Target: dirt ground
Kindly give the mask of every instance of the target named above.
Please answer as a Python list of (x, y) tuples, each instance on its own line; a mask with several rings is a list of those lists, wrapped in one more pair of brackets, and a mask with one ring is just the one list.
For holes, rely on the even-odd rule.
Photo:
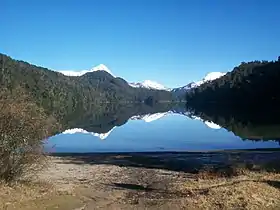
[(50, 165), (38, 177), (35, 181), (22, 181), (11, 186), (4, 185), (0, 185), (0, 209), (6, 209), (41, 210), (39, 209), (80, 210), (105, 209), (253, 209), (280, 209), (280, 173), (276, 172), (271, 172), (247, 170), (223, 169), (222, 173), (218, 170), (200, 170), (197, 172), (188, 172), (180, 170), (172, 170), (162, 167), (155, 167), (159, 164), (155, 162), (152, 167), (148, 167), (139, 165), (126, 164), (125, 160), (120, 156), (114, 156), (115, 163), (105, 159), (99, 164), (75, 158), (63, 157), (49, 157)]

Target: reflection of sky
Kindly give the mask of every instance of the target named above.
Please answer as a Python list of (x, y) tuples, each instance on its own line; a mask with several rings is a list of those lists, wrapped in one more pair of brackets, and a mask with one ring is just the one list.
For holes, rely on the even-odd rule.
[(125, 125), (115, 128), (106, 139), (102, 140), (95, 136), (88, 134), (62, 134), (52, 137), (48, 141), (47, 148), (56, 145), (51, 151), (58, 152), (111, 152), (134, 151), (195, 151), (208, 150), (231, 149), (244, 149), (267, 148), (278, 148), (279, 144), (273, 141), (267, 142), (262, 142), (244, 141), (230, 132), (224, 129), (212, 129), (199, 120), (194, 120), (190, 119), (185, 116), (176, 114), (177, 115), (169, 115), (154, 121), (148, 123), (142, 120), (130, 120)]

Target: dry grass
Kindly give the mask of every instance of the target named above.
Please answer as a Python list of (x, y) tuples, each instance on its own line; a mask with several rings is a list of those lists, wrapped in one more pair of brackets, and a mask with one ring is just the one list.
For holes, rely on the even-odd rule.
[(16, 183), (12, 183), (14, 185), (0, 184), (0, 209), (14, 210), (21, 209), (25, 210), (56, 209), (75, 209), (76, 207), (80, 207), (83, 203), (81, 199), (76, 197), (75, 194), (71, 194), (66, 192), (57, 191), (53, 185), (46, 183), (41, 182), (35, 183), (21, 182)]
[[(280, 209), (280, 174), (275, 172), (257, 171), (252, 171), (241, 168), (225, 168), (217, 170), (211, 169), (204, 170), (197, 174), (188, 174), (157, 169), (150, 169), (127, 167), (121, 167), (110, 165), (71, 164), (65, 160), (54, 158), (50, 158), (51, 162), (50, 168), (44, 173), (43, 179), (39, 182), (34, 183), (30, 182), (19, 182), (11, 186), (0, 184), (0, 209), (17, 209), (32, 210), (49, 209), (72, 210), (81, 209), (85, 210), (96, 209), (249, 209)], [(157, 183), (157, 187), (152, 185), (155, 189), (151, 191), (140, 191), (133, 189), (119, 189), (110, 187), (112, 183), (122, 183), (129, 186), (134, 183), (140, 186), (145, 185), (145, 177), (148, 177), (147, 182)], [(137, 202), (132, 203), (126, 202), (132, 198)], [(48, 185), (44, 180), (50, 180)], [(74, 186), (70, 188), (64, 185)]]
[(254, 172), (241, 170), (241, 174), (231, 177), (221, 176), (219, 173), (217, 177), (212, 173), (204, 172), (198, 175), (197, 179), (189, 180), (180, 187), (180, 190), (190, 195), (190, 197), (184, 202), (188, 205), (195, 206), (196, 209), (268, 209), (280, 209), (280, 173), (275, 173), (262, 171), (260, 172)]

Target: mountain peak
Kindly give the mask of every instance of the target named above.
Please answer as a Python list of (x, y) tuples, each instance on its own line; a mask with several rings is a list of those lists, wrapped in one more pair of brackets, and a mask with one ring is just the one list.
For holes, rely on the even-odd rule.
[(67, 76), (81, 76), (85, 74), (90, 72), (101, 71), (105, 71), (110, 74), (114, 77), (115, 77), (109, 69), (108, 67), (103, 64), (100, 64), (94, 67), (90, 70), (74, 71), (58, 71), (61, 73)]
[(184, 95), (186, 92), (187, 91), (193, 88), (195, 88), (209, 81), (211, 81), (219, 78), (225, 75), (227, 73), (217, 72), (211, 72), (207, 74), (206, 75), (202, 80), (196, 82), (192, 82), (184, 86), (177, 88), (175, 88), (171, 91), (174, 93), (178, 96)]
[(91, 72), (98, 71), (105, 71), (113, 76), (114, 76), (107, 66), (103, 64), (100, 64), (96, 66), (91, 69)]
[(166, 88), (162, 85), (154, 81), (149, 80), (145, 80), (142, 84), (145, 86), (153, 88), (158, 89), (166, 90), (168, 88)]
[(225, 75), (227, 73), (217, 72), (211, 72), (209, 73), (205, 76), (203, 80), (206, 81), (211, 81), (216, 79)]
[(106, 133), (99, 133), (89, 132), (81, 128), (75, 128), (66, 130), (63, 132), (61, 133), (64, 134), (76, 134), (78, 133), (89, 134), (93, 136), (99, 137), (102, 140), (106, 139), (113, 130), (116, 127), (114, 127)]
[(164, 90), (168, 91), (169, 89), (158, 83), (154, 81), (148, 80), (146, 80), (141, 83), (129, 83), (130, 86), (138, 88), (156, 89), (157, 90)]

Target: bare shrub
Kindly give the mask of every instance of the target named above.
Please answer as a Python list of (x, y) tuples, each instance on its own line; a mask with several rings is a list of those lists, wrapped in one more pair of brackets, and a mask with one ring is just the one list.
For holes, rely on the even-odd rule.
[(46, 116), (43, 110), (30, 100), (30, 97), (18, 88), (12, 92), (5, 90), (0, 90), (0, 180), (11, 181), (20, 178), (24, 175), (33, 175), (38, 170), (44, 167), (43, 161), (45, 156), (43, 152), (43, 140), (47, 138), (52, 132), (56, 125), (53, 119)]
[(212, 167), (205, 167), (198, 172), (198, 177), (201, 179), (208, 179), (225, 178), (232, 178), (236, 176), (244, 175), (247, 171), (247, 168), (241, 165), (233, 164), (229, 165)]

